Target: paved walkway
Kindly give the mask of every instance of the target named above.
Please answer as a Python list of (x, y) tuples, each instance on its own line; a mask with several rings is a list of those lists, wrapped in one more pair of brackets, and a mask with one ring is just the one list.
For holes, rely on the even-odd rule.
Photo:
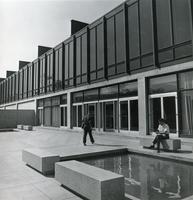
[[(25, 131), (11, 132), (0, 132), (0, 200), (78, 200), (82, 199), (61, 187), (58, 182), (55, 181), (53, 177), (46, 177), (27, 166), (22, 161), (21, 157), (21, 153), (22, 149), (29, 148), (41, 148), (46, 149), (64, 147), (82, 147), (82, 134), (77, 132), (69, 131), (60, 131), (45, 129), (37, 129), (30, 132)], [(115, 145), (119, 145), (126, 146), (134, 151), (143, 152), (149, 154), (149, 153), (157, 155), (156, 151), (150, 150), (146, 150), (139, 147), (139, 141), (136, 137), (132, 139), (124, 136), (94, 135), (96, 143), (95, 145), (102, 145), (106, 146)], [(162, 152), (159, 156), (169, 156), (174, 158), (179, 156), (183, 160), (184, 158), (193, 159), (193, 153), (190, 153), (191, 147), (184, 145), (182, 147), (182, 153), (168, 153)], [(88, 140), (87, 144), (88, 144), (86, 148), (95, 148)]]

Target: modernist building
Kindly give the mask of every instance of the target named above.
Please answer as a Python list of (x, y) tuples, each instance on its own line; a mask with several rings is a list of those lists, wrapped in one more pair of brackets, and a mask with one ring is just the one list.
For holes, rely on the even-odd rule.
[(37, 117), (37, 125), (72, 128), (76, 129), (80, 128), (83, 115), (90, 113), (92, 117), (93, 125), (98, 131), (111, 131), (117, 134), (147, 134), (157, 129), (157, 118), (164, 117), (168, 122), (175, 137), (193, 137), (193, 48), (192, 44), (193, 36), (193, 0), (129, 0), (94, 22), (86, 26), (52, 49), (48, 50), (31, 63), (27, 63), (21, 69), (4, 80), (0, 84), (0, 109), (35, 109)]

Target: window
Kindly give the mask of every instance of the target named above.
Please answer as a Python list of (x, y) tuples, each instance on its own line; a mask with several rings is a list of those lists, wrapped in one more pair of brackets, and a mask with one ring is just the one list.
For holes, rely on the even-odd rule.
[(180, 73), (179, 76), (179, 88), (180, 90), (184, 90), (193, 89), (193, 71), (187, 71), (189, 72)]
[(193, 137), (193, 114), (192, 109), (193, 109), (192, 105), (193, 99), (193, 90), (189, 91), (183, 91), (180, 93), (181, 111), (181, 127), (180, 134), (183, 136), (189, 137)]
[(110, 18), (107, 21), (107, 59), (108, 67), (114, 68), (114, 73), (111, 75), (115, 74), (115, 33), (114, 20), (114, 16)]
[(125, 40), (124, 23), (124, 15), (123, 11), (115, 15), (115, 23), (116, 39), (116, 56), (117, 70), (117, 74), (124, 73), (126, 71), (125, 68)]
[(130, 71), (139, 70), (137, 69), (153, 66), (153, 31), (152, 10), (152, 0), (143, 0), (141, 1), (137, 1), (134, 3), (128, 6), (127, 10), (128, 14), (128, 29), (129, 47)]
[(127, 82), (129, 83), (124, 83), (119, 85), (119, 97), (129, 97), (136, 96), (138, 95), (137, 82)]
[(16, 86), (15, 91), (15, 100), (18, 100), (19, 90), (19, 72), (16, 73), (15, 82), (16, 85), (15, 88)]
[(161, 63), (165, 63), (177, 59), (191, 56), (192, 54), (191, 29), (191, 25), (190, 18), (191, 20), (190, 5), (190, 1), (188, 0), (180, 1), (182, 0), (156, 0), (157, 25), (158, 41), (158, 45), (159, 53), (158, 55), (160, 64)]
[(171, 21), (170, 4), (170, 0), (157, 0), (156, 3), (157, 22), (157, 26), (158, 42), (158, 48), (161, 49), (169, 47), (172, 45), (172, 32)]
[(190, 17), (191, 19), (189, 5), (189, 0), (182, 0), (184, 1), (178, 0), (172, 0), (173, 11), (173, 15), (174, 33), (174, 40), (175, 44), (177, 44), (191, 40)]
[(32, 93), (33, 91), (33, 81), (32, 83), (33, 77), (33, 68), (32, 63), (28, 65), (28, 97), (30, 97), (34, 94)]
[(12, 75), (11, 80), (12, 88), (11, 97), (11, 101), (14, 101), (15, 93), (15, 75), (16, 74)]
[(46, 59), (47, 57), (47, 65), (46, 80), (46, 89), (47, 87), (46, 92), (50, 93), (49, 92), (53, 91), (53, 77), (54, 79), (53, 74), (53, 53), (52, 51), (48, 53)]
[(83, 102), (83, 92), (77, 92), (73, 94), (72, 101), (74, 103)]
[(64, 74), (65, 80), (65, 87), (69, 87), (74, 85), (74, 59), (73, 61), (74, 55), (74, 42), (72, 41), (68, 42), (70, 43), (65, 44), (65, 70)]
[(8, 95), (8, 101), (11, 102), (11, 94), (12, 90), (11, 77), (9, 77), (8, 80), (8, 88), (9, 86)]
[(24, 87), (23, 80), (23, 70), (20, 70), (19, 73), (19, 99), (22, 99), (23, 97), (23, 85)]
[(40, 88), (39, 89), (39, 93), (41, 94), (45, 92), (45, 76), (46, 62), (45, 61), (46, 59), (45, 54), (44, 56), (40, 58), (40, 64), (39, 68), (40, 72), (39, 84)]
[(33, 93), (34, 95), (38, 95), (39, 93), (39, 71), (38, 60), (37, 60), (33, 62), (33, 67), (34, 75), (33, 73), (34, 77), (33, 82), (33, 86), (34, 92)]
[(87, 81), (87, 49), (87, 33), (85, 33), (76, 38), (76, 82), (77, 86), (79, 84), (86, 83)]
[(67, 104), (67, 94), (63, 94), (65, 95), (61, 95), (60, 98), (60, 104), (63, 105), (63, 104)]
[(104, 78), (104, 38), (103, 23), (101, 23), (90, 29), (90, 80), (91, 82), (96, 80)]
[(93, 101), (98, 101), (99, 95), (99, 90), (97, 89), (91, 89), (93, 90), (88, 90), (84, 91), (84, 102)]
[(28, 86), (27, 88), (28, 84), (28, 70), (27, 65), (23, 70), (23, 98), (27, 98), (27, 92)]
[(100, 89), (100, 97), (101, 101), (103, 99), (113, 99), (118, 98), (118, 85), (114, 85), (112, 86), (101, 88)]
[(74, 84), (74, 79), (73, 81), (74, 77), (74, 58), (73, 60), (74, 56), (74, 49), (73, 45), (74, 47), (74, 42), (73, 41), (69, 43), (69, 86), (73, 86)]
[(155, 94), (162, 93), (173, 92), (177, 91), (177, 84), (176, 75), (174, 74), (175, 75), (161, 76), (163, 77), (151, 78), (149, 81), (149, 94)]
[(131, 71), (136, 69), (140, 68), (140, 58), (139, 60), (140, 52), (140, 47), (139, 40), (140, 42), (139, 33), (139, 29), (138, 12), (138, 3), (136, 3), (128, 7), (128, 23), (129, 45), (129, 49), (130, 65), (130, 69)]
[(114, 15), (109, 17), (106, 22), (107, 26), (107, 59), (108, 71), (108, 75), (109, 77), (112, 76), (126, 72), (125, 59), (125, 45), (124, 18), (123, 10), (121, 10)]
[(55, 90), (59, 90), (63, 88), (63, 77), (62, 79), (63, 75), (63, 48), (61, 44), (59, 48), (55, 50)]

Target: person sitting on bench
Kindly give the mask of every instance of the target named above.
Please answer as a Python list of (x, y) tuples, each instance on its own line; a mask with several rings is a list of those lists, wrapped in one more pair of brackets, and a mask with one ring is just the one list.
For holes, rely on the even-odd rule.
[(156, 136), (153, 141), (153, 145), (152, 145), (148, 148), (152, 149), (156, 146), (154, 145), (157, 144), (157, 152), (160, 153), (160, 143), (162, 140), (169, 139), (169, 126), (166, 122), (164, 118), (163, 120), (162, 118), (158, 120), (159, 126), (158, 125), (158, 130), (156, 132)]

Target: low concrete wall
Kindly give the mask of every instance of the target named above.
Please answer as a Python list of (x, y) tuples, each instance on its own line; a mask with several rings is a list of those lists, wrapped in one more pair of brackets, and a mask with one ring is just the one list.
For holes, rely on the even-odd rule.
[(35, 111), (33, 110), (0, 110), (0, 129), (7, 128), (17, 128), (18, 123), (19, 124), (26, 125), (35, 125)]
[(48, 174), (52, 174), (54, 170), (55, 163), (60, 161), (60, 159), (59, 155), (54, 154), (49, 152), (45, 150), (35, 149), (29, 149), (27, 150), (22, 150), (22, 159), (25, 163), (43, 174), (47, 175)]
[(121, 175), (116, 174), (112, 172), (99, 168), (83, 163), (74, 160), (72, 161), (68, 161), (57, 163), (55, 165), (55, 179), (60, 183), (70, 189), (74, 191), (84, 197), (85, 197), (90, 200), (123, 200), (125, 199), (124, 195), (125, 191), (124, 186), (124, 177)]

